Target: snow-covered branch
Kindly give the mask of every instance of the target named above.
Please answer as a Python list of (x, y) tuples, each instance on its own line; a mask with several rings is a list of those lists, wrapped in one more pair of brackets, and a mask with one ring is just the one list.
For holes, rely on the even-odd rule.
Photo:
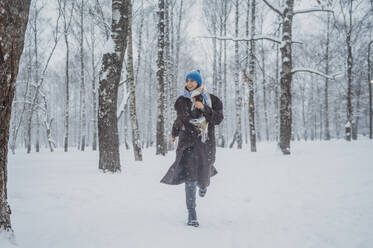
[(308, 68), (295, 68), (292, 70), (292, 74), (296, 73), (297, 72), (307, 72), (319, 75), (320, 76), (327, 78), (332, 80), (336, 78), (335, 77), (330, 75), (325, 74), (321, 72)]
[(122, 85), (127, 83), (128, 79), (126, 77), (126, 79), (121, 81), (120, 83), (119, 81), (119, 86), (123, 86)]
[(258, 40), (262, 40), (264, 39), (272, 41), (277, 43), (281, 43), (281, 40), (276, 37), (274, 37), (266, 35), (257, 35), (253, 37), (255, 38), (245, 37), (239, 37), (223, 36), (225, 37), (219, 36), (199, 36), (196, 38), (207, 38), (221, 40), (241, 41), (250, 41), (254, 40), (254, 41)]
[[(199, 36), (196, 38), (207, 38), (221, 40), (241, 41), (250, 41), (255, 40), (253, 41), (262, 40), (267, 40), (280, 44), (282, 43), (281, 39), (280, 39), (277, 37), (272, 36), (268, 35), (255, 35), (254, 38), (247, 37), (243, 37), (221, 36)], [(303, 44), (302, 42), (292, 41), (292, 43), (296, 43)]]
[(270, 8), (274, 11), (281, 16), (283, 16), (283, 15), (282, 11), (278, 8), (275, 7), (268, 2), (269, 1), (263, 0), (264, 3)]
[(333, 13), (333, 11), (328, 9), (313, 8), (310, 8), (306, 9), (294, 10), (293, 15), (300, 14), (308, 13), (313, 12), (329, 12)]
[(279, 38), (273, 36), (265, 35), (255, 35), (254, 38), (254, 40), (263, 40), (263, 39), (272, 41), (276, 43), (279, 43), (280, 45), (281, 41)]

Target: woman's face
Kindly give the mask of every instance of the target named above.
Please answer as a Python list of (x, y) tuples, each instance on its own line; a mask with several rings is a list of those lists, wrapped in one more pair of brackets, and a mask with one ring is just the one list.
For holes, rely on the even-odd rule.
[(192, 91), (197, 88), (198, 85), (197, 82), (189, 78), (188, 79), (186, 82), (186, 88), (190, 91)]

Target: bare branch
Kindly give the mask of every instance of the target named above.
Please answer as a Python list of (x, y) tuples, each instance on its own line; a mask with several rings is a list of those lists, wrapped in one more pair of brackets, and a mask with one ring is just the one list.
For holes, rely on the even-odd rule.
[[(276, 43), (281, 44), (282, 43), (281, 39), (278, 38), (273, 36), (267, 35), (255, 35), (254, 38), (246, 37), (239, 37), (223, 36), (225, 37), (219, 36), (199, 36), (195, 38), (207, 38), (221, 40), (241, 41), (248, 41), (267, 40), (272, 41)], [(292, 41), (292, 43), (304, 44), (302, 42)]]
[(292, 74), (296, 73), (297, 72), (307, 72), (319, 75), (320, 76), (333, 80), (335, 79), (335, 76), (331, 76), (315, 70), (308, 68), (295, 68), (292, 70)]
[(270, 8), (282, 17), (284, 16), (282, 12), (281, 13), (280, 9), (276, 8), (272, 5), (266, 0), (263, 0), (264, 3)]
[(335, 13), (331, 10), (327, 9), (313, 8), (308, 8), (310, 9), (306, 9), (294, 10), (293, 15), (295, 16), (297, 14), (302, 14), (314, 12), (328, 12)]
[(263, 39), (267, 40), (272, 41), (279, 44), (281, 43), (281, 39), (278, 38), (273, 36), (265, 35), (254, 35), (254, 40), (263, 40)]
[(127, 84), (128, 80), (127, 78), (125, 79), (120, 82), (119, 81), (119, 86), (121, 86), (125, 84)]

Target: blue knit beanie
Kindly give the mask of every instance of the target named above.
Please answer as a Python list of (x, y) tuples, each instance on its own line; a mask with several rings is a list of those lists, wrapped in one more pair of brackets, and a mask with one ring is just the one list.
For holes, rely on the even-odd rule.
[(191, 79), (197, 82), (197, 83), (200, 87), (202, 84), (202, 78), (200, 72), (200, 70), (195, 70), (193, 71), (192, 71), (186, 75), (186, 82), (189, 79)]

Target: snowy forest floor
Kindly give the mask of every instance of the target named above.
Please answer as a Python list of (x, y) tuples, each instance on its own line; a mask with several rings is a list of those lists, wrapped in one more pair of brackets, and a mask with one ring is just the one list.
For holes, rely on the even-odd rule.
[(205, 199), (197, 198), (197, 211), (200, 223), (200, 228), (185, 226), (187, 214), (185, 204), (184, 185), (170, 186), (158, 183), (175, 158), (175, 152), (170, 152), (164, 157), (155, 155), (155, 149), (143, 150), (144, 162), (134, 162), (132, 151), (121, 150), (122, 172), (118, 174), (102, 173), (98, 171), (98, 152), (73, 150), (67, 154), (60, 150), (53, 153), (46, 151), (30, 154), (20, 151), (15, 155), (9, 154), (8, 197), (12, 212), (11, 218), (15, 234), (16, 245), (10, 243), (4, 236), (0, 236), (0, 247), (48, 248), (85, 247), (89, 248), (140, 247), (171, 247), (258, 248), (267, 247), (306, 248), (310, 247), (363, 248), (373, 247), (373, 142), (365, 139), (349, 143), (342, 141), (318, 142), (292, 142), (292, 156), (282, 156), (273, 143), (258, 143), (258, 153), (251, 153), (247, 146), (243, 150), (218, 148), (216, 167), (220, 173), (213, 178)]

